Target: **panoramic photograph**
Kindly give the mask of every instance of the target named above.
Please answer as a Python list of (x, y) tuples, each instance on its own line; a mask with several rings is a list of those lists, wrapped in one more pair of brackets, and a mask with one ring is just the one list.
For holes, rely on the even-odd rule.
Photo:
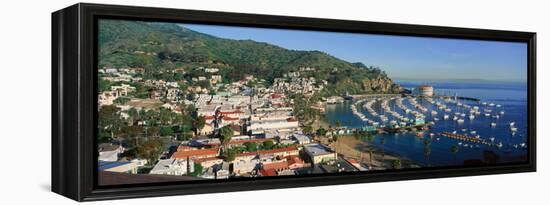
[(395, 171), (407, 169), (469, 167), (528, 162), (527, 43), (509, 42), (298, 30), (100, 19), (98, 23), (97, 56), (97, 177), (99, 186), (164, 182), (330, 174), (353, 172)]

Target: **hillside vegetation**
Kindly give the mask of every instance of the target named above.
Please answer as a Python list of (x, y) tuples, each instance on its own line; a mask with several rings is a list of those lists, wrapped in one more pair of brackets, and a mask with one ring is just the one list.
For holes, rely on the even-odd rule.
[(352, 63), (339, 59), (320, 51), (304, 51), (290, 50), (274, 45), (248, 40), (233, 40), (220, 38), (194, 31), (172, 23), (155, 23), (134, 21), (112, 20), (99, 20), (99, 68), (108, 67), (122, 68), (129, 67), (143, 67), (146, 71), (146, 78), (160, 72), (180, 68), (189, 71), (199, 66), (220, 68), (220, 72), (224, 79), (232, 81), (241, 79), (245, 74), (251, 74), (257, 77), (265, 79), (270, 82), (286, 73), (297, 70), (301, 67), (313, 67), (318, 70), (309, 74), (319, 80), (327, 80), (329, 84), (327, 94), (333, 94), (340, 95), (346, 93), (354, 94), (359, 93), (395, 93), (401, 91), (401, 87), (396, 84), (380, 69), (366, 66), (361, 63)]

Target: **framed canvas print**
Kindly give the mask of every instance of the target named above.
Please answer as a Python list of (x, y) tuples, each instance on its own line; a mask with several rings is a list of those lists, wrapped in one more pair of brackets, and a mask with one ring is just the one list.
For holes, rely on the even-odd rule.
[(535, 33), (293, 17), (157, 8), (88, 4), (78, 4), (52, 13), (52, 191), (79, 201), (296, 187), (536, 171)]

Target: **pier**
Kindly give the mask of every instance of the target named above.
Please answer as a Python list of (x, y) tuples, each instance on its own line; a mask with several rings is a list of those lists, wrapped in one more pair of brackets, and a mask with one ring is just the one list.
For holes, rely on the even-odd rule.
[(427, 130), (431, 129), (429, 124), (420, 124), (418, 125), (413, 125), (396, 128), (387, 127), (383, 128), (379, 128), (379, 131), (383, 131), (389, 133), (397, 133), (407, 131)]
[(444, 133), (440, 133), (439, 135), (453, 139), (455, 139), (468, 142), (480, 144), (491, 146), (498, 146), (496, 147), (502, 146), (500, 143), (500, 145), (493, 142), (490, 142), (484, 139), (473, 137), (468, 136), (460, 134), (455, 134), (448, 132), (442, 132)]

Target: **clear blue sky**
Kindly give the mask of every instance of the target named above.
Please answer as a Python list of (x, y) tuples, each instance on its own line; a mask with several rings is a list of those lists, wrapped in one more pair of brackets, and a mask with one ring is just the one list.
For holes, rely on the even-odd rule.
[(200, 32), (223, 38), (242, 40), (250, 39), (255, 41), (268, 43), (295, 50), (317, 50), (325, 52), (344, 60), (352, 62), (361, 62), (367, 65), (378, 66), (391, 77), (397, 79), (437, 80), (458, 79), (478, 79), (496, 81), (515, 81), (525, 82), (527, 78), (527, 44), (523, 43), (502, 42), (419, 37), (411, 37), (384, 35), (375, 35), (293, 30), (201, 25), (185, 24), (184, 27)]

